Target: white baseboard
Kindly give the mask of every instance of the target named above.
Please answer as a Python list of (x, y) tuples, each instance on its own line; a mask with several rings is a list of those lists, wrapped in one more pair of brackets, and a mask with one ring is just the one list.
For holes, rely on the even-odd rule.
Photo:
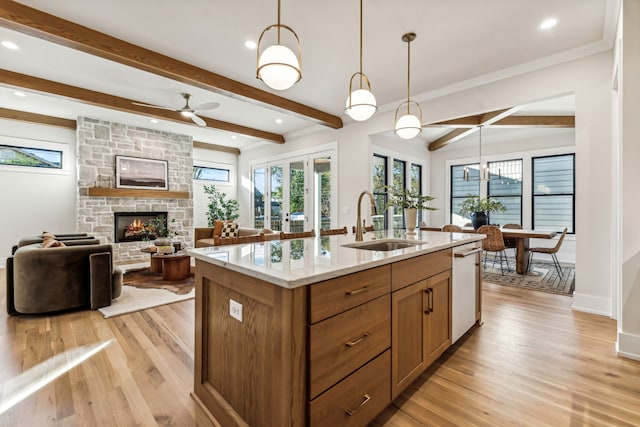
[(611, 302), (609, 298), (593, 297), (595, 296), (574, 292), (573, 297), (572, 309), (578, 311), (611, 317)]
[(626, 333), (622, 331), (618, 331), (618, 335), (616, 345), (616, 349), (617, 355), (631, 359), (640, 361), (640, 336)]

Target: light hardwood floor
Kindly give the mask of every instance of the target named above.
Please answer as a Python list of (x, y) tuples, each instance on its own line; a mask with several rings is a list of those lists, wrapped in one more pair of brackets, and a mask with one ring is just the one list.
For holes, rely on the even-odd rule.
[[(614, 348), (616, 325), (612, 319), (570, 311), (571, 299), (567, 297), (484, 284), (484, 325), (475, 329), (449, 350), (374, 422), (373, 426), (430, 426), (434, 425), (523, 426), (640, 426), (640, 362), (616, 357)], [(194, 426), (194, 404), (189, 395), (193, 387), (193, 362), (194, 304), (192, 300), (104, 320), (99, 312), (85, 311), (53, 316), (6, 316), (4, 270), (0, 270), (0, 383), (66, 349), (114, 338), (115, 343), (0, 416), (0, 426)]]

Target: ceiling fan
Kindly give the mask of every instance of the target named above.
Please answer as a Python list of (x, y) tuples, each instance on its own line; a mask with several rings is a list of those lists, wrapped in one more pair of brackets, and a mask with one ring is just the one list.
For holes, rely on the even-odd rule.
[(212, 102), (203, 104), (195, 107), (190, 107), (189, 102), (191, 95), (187, 93), (182, 93), (182, 95), (185, 100), (185, 104), (182, 108), (178, 109), (162, 106), (133, 102), (133, 104), (141, 106), (161, 109), (178, 112), (185, 117), (189, 117), (196, 124), (205, 127), (207, 123), (195, 113), (199, 111), (209, 110), (217, 108), (220, 104), (216, 102)]

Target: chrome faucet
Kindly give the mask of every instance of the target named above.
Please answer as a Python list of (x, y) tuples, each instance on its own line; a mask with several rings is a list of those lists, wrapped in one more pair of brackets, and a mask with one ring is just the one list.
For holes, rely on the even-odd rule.
[(371, 215), (377, 215), (377, 211), (376, 209), (374, 195), (370, 192), (365, 190), (360, 193), (357, 204), (357, 213), (356, 230), (355, 241), (363, 241), (363, 233), (364, 229), (363, 225), (364, 225), (362, 218), (361, 211), (361, 202), (364, 195), (368, 195), (371, 203)]

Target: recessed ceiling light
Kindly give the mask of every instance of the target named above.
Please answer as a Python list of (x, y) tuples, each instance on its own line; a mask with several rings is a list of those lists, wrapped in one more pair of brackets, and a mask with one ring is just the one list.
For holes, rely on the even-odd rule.
[(237, 139), (237, 136), (235, 135), (231, 135), (231, 139)]
[(283, 122), (283, 120), (279, 118), (275, 120), (275, 123), (280, 124), (284, 123)]
[(24, 92), (18, 91), (14, 91), (14, 95), (18, 97), (22, 97), (22, 98), (26, 97), (26, 94)]
[(150, 122), (156, 124), (154, 123), (158, 123), (158, 120), (156, 119), (150, 119)]
[(13, 50), (18, 50), (18, 46), (14, 43), (10, 41), (6, 41), (6, 40), (1, 42), (2, 46), (3, 46), (6, 48)]
[(251, 40), (246, 40), (244, 44), (245, 47), (251, 50), (255, 50), (257, 47), (257, 45), (255, 41)]
[(540, 29), (546, 30), (551, 28), (555, 26), (557, 23), (557, 19), (553, 18), (551, 18), (543, 21), (540, 25)]

